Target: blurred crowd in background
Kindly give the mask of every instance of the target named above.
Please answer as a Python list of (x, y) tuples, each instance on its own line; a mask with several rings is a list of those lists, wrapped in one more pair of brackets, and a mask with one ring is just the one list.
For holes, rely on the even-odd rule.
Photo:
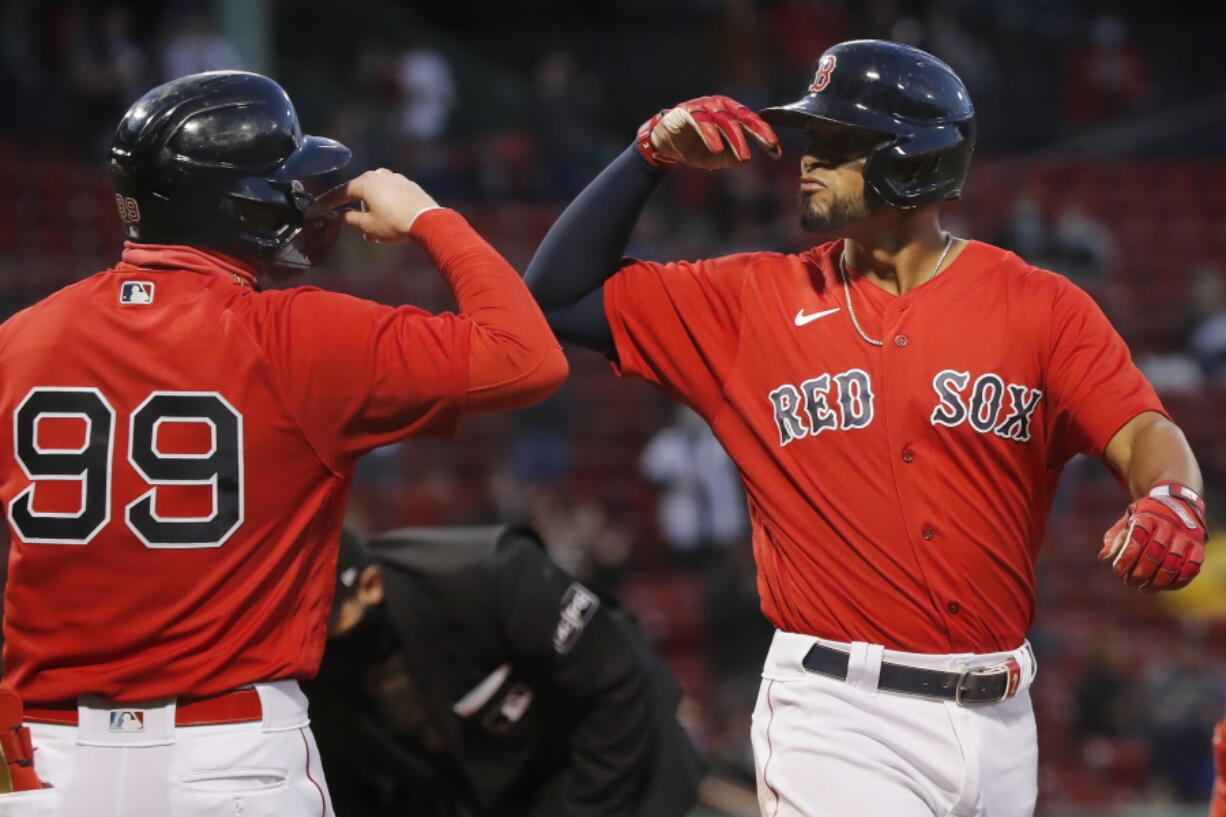
[[(0, 167), (8, 183), (0, 204), (0, 314), (6, 315), (116, 260), (121, 238), (103, 158), (115, 124), (130, 102), (158, 82), (205, 69), (248, 67), (272, 73), (294, 97), (308, 131), (336, 137), (355, 150), (354, 170), (386, 165), (416, 179), (443, 204), (457, 207), (521, 270), (559, 210), (632, 137), (637, 124), (668, 104), (706, 93), (728, 93), (754, 108), (800, 97), (815, 58), (835, 41), (878, 36), (916, 44), (947, 60), (969, 85), (979, 113), (980, 141), (965, 201), (949, 209), (953, 233), (1002, 244), (1035, 264), (1066, 274), (1093, 294), (1120, 329), (1202, 459), (1213, 531), (1226, 522), (1226, 237), (1218, 222), (1226, 207), (1226, 69), (1218, 56), (1226, 40), (1226, 12), (1220, 4), (1175, 4), (1158, 12), (1151, 3), (1056, 0), (710, 0), (420, 4), (370, 0), (269, 0), (268, 57), (244, 53), (218, 2), (0, 0)], [(512, 415), (467, 420), (454, 443), (415, 442), (378, 451), (362, 464), (352, 502), (354, 521), (366, 529), (521, 520), (537, 526), (564, 567), (622, 598), (638, 615), (686, 688), (685, 718), (716, 768), (752, 783), (748, 720), (770, 628), (758, 613), (743, 497), (733, 468), (703, 423), (640, 384), (613, 387), (607, 362), (575, 350), (570, 382), (550, 401)], [(1102, 533), (1124, 508), (1126, 495), (1100, 464), (1078, 459), (1066, 469), (1039, 566), (1039, 613), (1032, 636), (1042, 666), (1036, 688), (1043, 803), (1094, 806), (1205, 801), (1213, 779), (1208, 737), (1226, 702), (1226, 564), (1215, 536), (1205, 572), (1187, 591), (1159, 598), (1128, 591), (1095, 558)], [(654, 199), (634, 238), (633, 255), (659, 260), (713, 256), (741, 249), (804, 249), (794, 210), (797, 153), (730, 172), (675, 171)], [(305, 281), (386, 302), (449, 309), (448, 295), (418, 251), (345, 240), (332, 260)]]

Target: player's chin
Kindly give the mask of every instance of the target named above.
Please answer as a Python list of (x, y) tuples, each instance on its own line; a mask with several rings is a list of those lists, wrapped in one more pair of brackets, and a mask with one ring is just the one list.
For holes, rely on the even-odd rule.
[(809, 217), (818, 217), (824, 214), (828, 207), (828, 203), (816, 201), (817, 191), (799, 191), (797, 199), (798, 208), (802, 218)]
[(799, 223), (802, 230), (808, 233), (823, 235), (829, 234), (838, 227), (832, 219), (828, 207), (814, 204), (803, 193), (799, 213)]

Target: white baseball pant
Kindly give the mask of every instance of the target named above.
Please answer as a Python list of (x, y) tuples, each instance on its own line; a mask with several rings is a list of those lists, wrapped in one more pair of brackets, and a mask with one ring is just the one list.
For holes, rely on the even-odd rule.
[[(763, 817), (1032, 817), (1037, 793), (1037, 748), (1035, 722), (1027, 689), (1037, 670), (1028, 642), (1011, 653), (930, 655), (888, 651), (879, 645), (837, 642), (777, 631), (766, 659), (752, 730), (760, 809)], [(1003, 702), (972, 706), (942, 700), (877, 690), (877, 679), (882, 661), (952, 671), (995, 666), (1011, 658), (1017, 660), (1022, 668), (1020, 692)], [(805, 671), (801, 661), (815, 641), (850, 653), (847, 681)]]
[(173, 705), (143, 708), (143, 728), (139, 731), (116, 731), (109, 707), (79, 706), (77, 726), (30, 723), (37, 773), (52, 789), (0, 796), (0, 817), (334, 817), (315, 742), (309, 728), (306, 699), (295, 682), (256, 684), (264, 720), (233, 724), (175, 727)]

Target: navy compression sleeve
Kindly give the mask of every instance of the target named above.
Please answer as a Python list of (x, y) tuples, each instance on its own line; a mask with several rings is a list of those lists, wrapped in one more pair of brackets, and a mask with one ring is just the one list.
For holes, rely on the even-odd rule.
[(647, 201), (667, 171), (651, 167), (632, 144), (591, 182), (567, 208), (549, 231), (526, 270), (525, 280), (558, 337), (615, 358), (615, 351), (603, 304), (603, 283), (622, 266), (623, 255), (633, 229)]

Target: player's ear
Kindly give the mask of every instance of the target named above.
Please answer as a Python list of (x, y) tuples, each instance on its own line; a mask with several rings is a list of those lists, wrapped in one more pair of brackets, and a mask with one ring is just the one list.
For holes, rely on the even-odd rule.
[(384, 596), (384, 583), (380, 569), (374, 565), (369, 565), (362, 570), (358, 580), (357, 597), (362, 604), (368, 606), (382, 603)]

